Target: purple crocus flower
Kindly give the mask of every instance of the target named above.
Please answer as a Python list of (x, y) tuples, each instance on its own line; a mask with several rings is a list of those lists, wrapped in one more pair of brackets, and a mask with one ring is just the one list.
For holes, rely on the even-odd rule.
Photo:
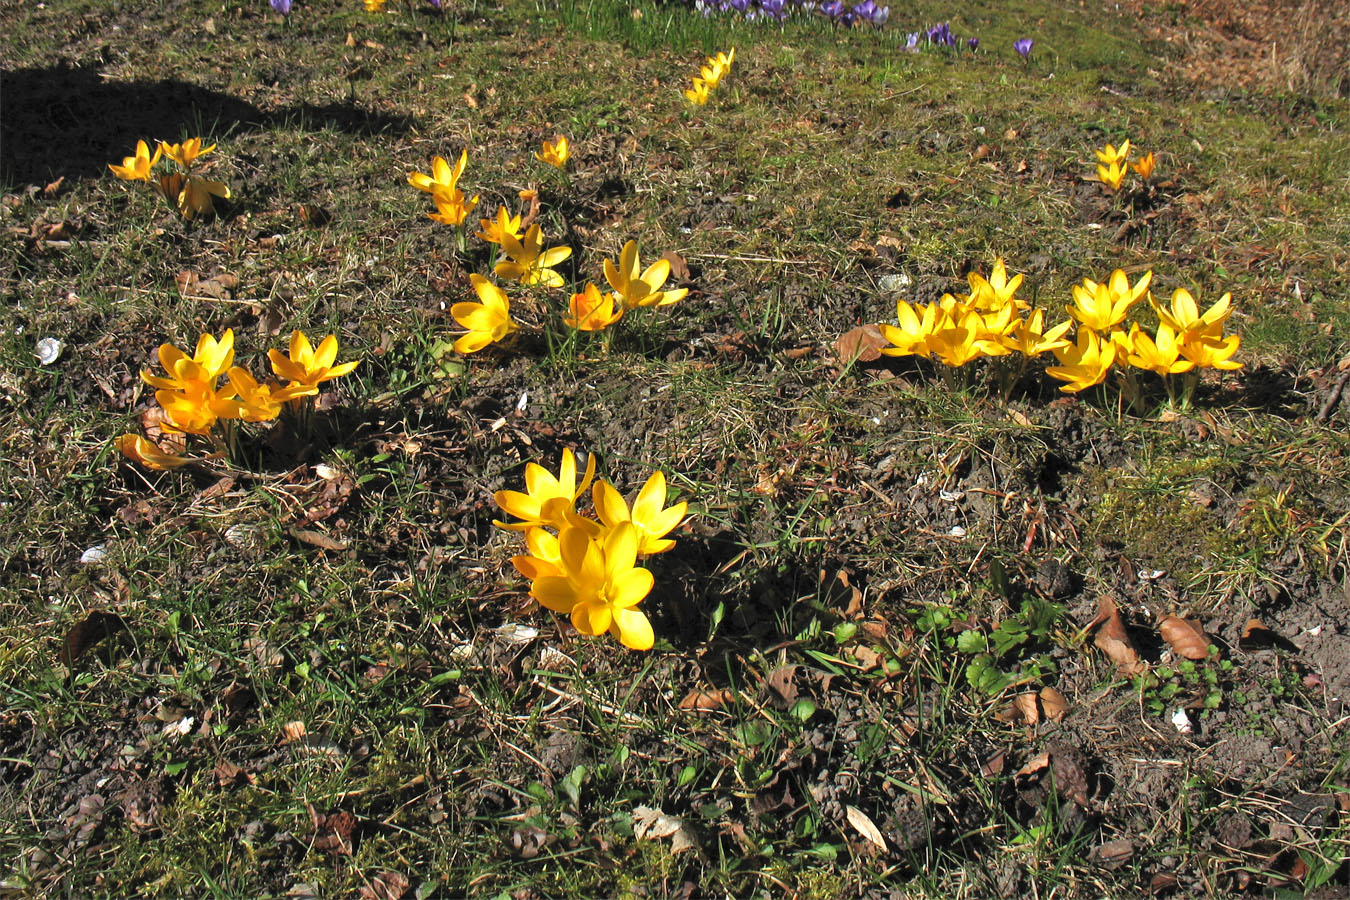
[(878, 7), (874, 0), (863, 0), (852, 7), (852, 12), (857, 18), (878, 26), (882, 25), (887, 19), (889, 14), (889, 7)]
[(759, 5), (762, 12), (767, 15), (781, 20), (786, 17), (786, 0), (759, 0)]
[(1022, 56), (1024, 59), (1028, 58), (1034, 44), (1034, 40), (1028, 37), (1015, 41), (1014, 48), (1018, 54)]
[(837, 21), (844, 14), (844, 8), (842, 0), (826, 0), (819, 5), (819, 11), (823, 14)]
[(292, 0), (269, 0), (271, 7), (278, 13), (285, 16), (290, 14), (292, 7)]
[(976, 51), (979, 45), (979, 37), (970, 37), (967, 42), (968, 47), (972, 52)]
[(915, 32), (908, 34), (905, 49), (905, 50), (911, 52), (918, 52), (919, 50), (918, 44), (920, 39), (920, 32)]

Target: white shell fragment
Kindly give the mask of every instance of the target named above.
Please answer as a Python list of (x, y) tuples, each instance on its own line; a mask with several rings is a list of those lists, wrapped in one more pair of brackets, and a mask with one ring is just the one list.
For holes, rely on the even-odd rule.
[(80, 563), (87, 565), (97, 564), (103, 561), (107, 555), (107, 549), (105, 544), (99, 544), (90, 547), (83, 552), (80, 558)]
[(1180, 734), (1193, 734), (1193, 726), (1185, 710), (1180, 708), (1173, 712), (1170, 718), (1173, 724)]
[(55, 362), (60, 356), (64, 348), (63, 342), (53, 337), (46, 337), (36, 342), (35, 355), (41, 364), (49, 365)]

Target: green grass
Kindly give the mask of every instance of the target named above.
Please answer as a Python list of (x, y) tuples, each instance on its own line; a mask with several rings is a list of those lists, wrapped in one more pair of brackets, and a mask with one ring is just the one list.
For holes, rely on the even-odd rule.
[[(1212, 890), (1278, 889), (1302, 858), (1305, 886), (1344, 877), (1345, 815), (1334, 811), (1295, 835), (1211, 852), (1224, 815), (1238, 810), (1263, 828), (1277, 798), (1342, 792), (1345, 770), (1323, 656), (1239, 649), (1248, 617), (1303, 643), (1347, 574), (1345, 412), (1314, 422), (1347, 344), (1346, 102), (1256, 90), (1218, 92), (1176, 79), (1134, 18), (1034, 0), (962, 11), (952, 29), (981, 37), (980, 53), (902, 52), (905, 34), (954, 15), (936, 3), (894, 9), (886, 30), (837, 30), (817, 18), (753, 26), (650, 2), (460, 4), (446, 20), (419, 10), (299, 7), (284, 25), (264, 5), (168, 0), (150, 7), (72, 2), (4, 9), (6, 108), (0, 337), (0, 780), (5, 891), (35, 895), (353, 895), (388, 870), (408, 877), (408, 896), (668, 896), (692, 882), (700, 895), (1106, 896), (1135, 894), (1160, 872)], [(934, 300), (1002, 256), (1053, 322), (1081, 278), (1152, 269), (1159, 298), (1184, 285), (1205, 305), (1232, 291), (1244, 371), (1207, 376), (1192, 410), (1167, 410), (1159, 388), (1137, 416), (1121, 412), (1113, 387), (1067, 401), (1048, 379), (1029, 378), (1006, 405), (977, 372), (952, 378), (912, 359), (841, 365), (833, 342), (856, 325), (893, 319), (897, 275), (906, 299)], [(527, 461), (554, 468), (563, 447), (599, 454), (601, 474), (628, 492), (659, 467), (694, 514), (671, 553), (651, 559), (657, 649), (644, 655), (580, 635), (536, 606), (510, 563), (519, 539), (492, 527), (494, 491), (519, 488)], [(515, 315), (534, 330), (506, 348), (460, 359), (450, 310), (491, 257), (472, 237), (464, 254), (405, 179), (466, 147), (475, 221), (540, 185), (547, 242), (570, 244), (569, 290), (601, 278), (601, 260), (636, 238), (645, 264), (671, 250), (691, 266), (693, 294), (671, 308), (632, 312), (609, 342), (559, 325), (559, 293), (510, 288)], [(254, 373), (293, 330), (336, 335), (359, 369), (333, 384), (312, 443), (254, 437), (248, 465), (152, 473), (120, 460), (110, 441), (141, 428), (157, 346), (228, 329)], [(1224, 704), (1192, 739), (1180, 740), (1084, 633), (1102, 594), (1116, 595), (1147, 661), (1162, 660), (1154, 619), (1171, 614), (1201, 618), (1225, 656)], [(185, 226), (148, 189), (115, 181), (104, 169), (144, 138), (218, 142), (210, 173), (234, 193), (218, 219)], [(1147, 210), (1104, 201), (1088, 178), (1093, 148), (1126, 138), (1159, 154), (1159, 184)], [(736, 44), (736, 67), (705, 108), (688, 108), (678, 94), (705, 54)], [(1064, 723), (1016, 724), (1005, 713), (1018, 693), (1047, 685), (1069, 698)], [(693, 851), (634, 835), (633, 810), (644, 805), (681, 819), (698, 841)], [(1271, 734), (1299, 739), (1303, 755), (1284, 769), (1233, 749)], [(1064, 609), (990, 660), (974, 644), (1018, 635), (1027, 600)], [(94, 612), (116, 614), (119, 625), (67, 666), (61, 654)], [(577, 153), (564, 180), (531, 155), (559, 132)], [(181, 274), (239, 278), (228, 298), (183, 296)], [(344, 847), (324, 847), (323, 815), (354, 815)], [(878, 825), (890, 847), (878, 851), (849, 819), (850, 806)], [(1120, 837), (1136, 852), (1116, 868), (1091, 854)], [(66, 344), (56, 363), (39, 365), (33, 345), (48, 335)], [(1000, 690), (977, 676), (986, 664), (1023, 682)], [(66, 221), (69, 243), (25, 238)], [(1071, 799), (1075, 766), (1080, 753), (1089, 799)], [(681, 706), (693, 691), (722, 698), (705, 711)], [(301, 218), (305, 203), (332, 213), (323, 227)], [(1070, 763), (1023, 770), (1046, 749)], [(1010, 45), (1029, 34), (1037, 47), (1025, 64)], [(1073, 574), (1058, 588), (1044, 574), (1053, 560)], [(792, 698), (770, 687), (791, 666)], [(1141, 760), (1166, 759), (1155, 784)]]

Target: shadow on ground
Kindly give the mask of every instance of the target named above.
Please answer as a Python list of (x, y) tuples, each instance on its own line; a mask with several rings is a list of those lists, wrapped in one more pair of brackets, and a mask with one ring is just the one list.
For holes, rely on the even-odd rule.
[(107, 164), (132, 153), (138, 139), (175, 141), (201, 132), (215, 137), (234, 130), (262, 130), (279, 125), (310, 130), (333, 128), (345, 133), (365, 135), (406, 133), (413, 124), (412, 118), (369, 111), (352, 102), (317, 105), (305, 103), (268, 111), (223, 93), (176, 80), (125, 82), (105, 80), (97, 69), (59, 66), (3, 72), (5, 107), (0, 129), (0, 182), (12, 186), (50, 182), (62, 176), (72, 178), (104, 175)]

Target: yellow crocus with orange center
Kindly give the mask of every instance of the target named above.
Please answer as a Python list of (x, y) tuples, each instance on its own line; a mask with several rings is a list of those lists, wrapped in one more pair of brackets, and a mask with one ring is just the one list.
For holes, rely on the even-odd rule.
[(195, 137), (184, 141), (180, 144), (172, 144), (161, 141), (158, 147), (163, 154), (176, 162), (185, 169), (189, 169), (198, 158), (211, 152), (216, 148), (215, 144), (202, 148), (203, 138)]
[(536, 159), (562, 170), (570, 158), (570, 145), (567, 138), (562, 135), (558, 135), (554, 142), (544, 141), (540, 152), (535, 154)]
[(339, 341), (334, 333), (323, 339), (317, 349), (313, 348), (307, 336), (301, 330), (294, 330), (291, 336), (289, 347), (289, 357), (274, 349), (269, 350), (268, 355), (274, 372), (278, 377), (286, 379), (294, 386), (316, 387), (320, 384), (351, 372), (359, 364), (358, 360), (335, 365)]
[(1132, 306), (1144, 296), (1152, 277), (1151, 270), (1146, 272), (1132, 286), (1124, 270), (1116, 269), (1107, 281), (1099, 284), (1085, 277), (1082, 284), (1073, 286), (1074, 303), (1066, 307), (1069, 314), (1083, 325), (1092, 330), (1104, 332), (1123, 320)]
[(559, 535), (558, 575), (543, 574), (533, 582), (530, 595), (549, 610), (569, 614), (576, 631), (588, 635), (613, 634), (627, 648), (646, 651), (654, 645), (654, 635), (649, 619), (635, 607), (651, 592), (655, 580), (649, 570), (636, 567), (639, 538), (637, 528), (630, 522), (622, 522), (598, 541), (585, 528), (564, 526)]
[(124, 158), (121, 166), (109, 164), (109, 169), (120, 179), (132, 181), (140, 180), (149, 182), (152, 176), (151, 171), (161, 157), (163, 150), (163, 145), (158, 145), (152, 157), (146, 141), (138, 139), (134, 156)]
[(671, 262), (663, 257), (642, 271), (636, 241), (630, 240), (623, 246), (617, 263), (607, 258), (603, 263), (603, 271), (608, 282), (625, 309), (631, 309), (641, 306), (666, 306), (677, 302), (688, 294), (688, 289), (665, 291), (661, 290), (671, 271)]
[(1027, 309), (1030, 305), (1014, 297), (1024, 278), (1021, 273), (1008, 278), (1004, 260), (1001, 256), (996, 261), (988, 279), (975, 272), (968, 273), (968, 281), (971, 289), (970, 301), (976, 308), (997, 310), (1014, 303), (1019, 309)]
[(1100, 383), (1105, 379), (1115, 361), (1117, 349), (1113, 341), (1109, 339), (1103, 340), (1096, 332), (1083, 327), (1078, 333), (1075, 344), (1052, 351), (1062, 365), (1047, 368), (1046, 373), (1055, 379), (1068, 382), (1059, 388), (1062, 392), (1074, 393)]
[(580, 331), (600, 331), (622, 318), (626, 311), (622, 304), (617, 304), (614, 293), (602, 294), (595, 284), (588, 283), (584, 292), (573, 294), (569, 302), (569, 315), (564, 318), (565, 324)]
[(1142, 178), (1146, 180), (1150, 178), (1155, 168), (1155, 154), (1151, 151), (1135, 162), (1131, 164), (1131, 168)]
[(468, 355), (499, 341), (520, 329), (510, 314), (509, 299), (505, 292), (482, 276), (474, 274), (469, 278), (481, 302), (467, 301), (456, 303), (451, 307), (451, 313), (456, 322), (469, 331), (454, 342), (454, 348), (457, 352)]
[(595, 454), (589, 454), (585, 474), (579, 486), (577, 482), (576, 458), (570, 449), (564, 448), (557, 476), (535, 463), (527, 463), (525, 471), (525, 492), (508, 490), (496, 491), (494, 501), (503, 512), (523, 521), (512, 523), (493, 521), (494, 525), (507, 530), (520, 531), (538, 527), (561, 528), (569, 524), (567, 514), (573, 512), (575, 502), (590, 485), (594, 477), (596, 462)]
[(552, 268), (571, 256), (573, 250), (566, 245), (543, 250), (540, 227), (536, 224), (528, 228), (523, 239), (519, 240), (508, 234), (503, 234), (501, 245), (508, 259), (498, 263), (493, 271), (501, 277), (514, 279), (525, 285), (542, 284), (548, 287), (562, 287), (565, 282), (562, 276)]
[(675, 546), (675, 540), (664, 537), (682, 522), (688, 509), (688, 502), (681, 502), (665, 508), (667, 488), (664, 473), (658, 470), (653, 473), (638, 494), (630, 510), (622, 495), (605, 480), (597, 480), (592, 492), (596, 514), (607, 528), (613, 529), (621, 523), (630, 522), (637, 530), (639, 538), (637, 553), (642, 556), (665, 552)]
[(1187, 372), (1195, 366), (1194, 362), (1180, 357), (1181, 345), (1176, 332), (1166, 324), (1159, 324), (1155, 337), (1151, 337), (1134, 322), (1124, 342), (1127, 349), (1126, 360), (1131, 366), (1150, 371), (1162, 376)]
[(517, 239), (521, 238), (521, 215), (512, 216), (504, 206), (499, 206), (495, 221), (488, 219), (480, 219), (481, 230), (474, 235), (489, 243), (500, 244), (502, 240), (502, 236), (508, 234)]

